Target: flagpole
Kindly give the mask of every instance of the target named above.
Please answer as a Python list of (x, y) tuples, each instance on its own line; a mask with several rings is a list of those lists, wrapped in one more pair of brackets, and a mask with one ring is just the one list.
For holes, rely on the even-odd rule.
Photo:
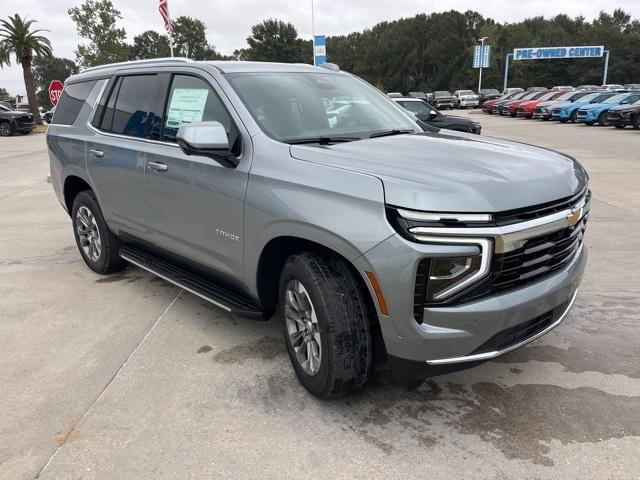
[(169, 32), (168, 32), (170, 48), (171, 57), (174, 57), (174, 51), (173, 34)]

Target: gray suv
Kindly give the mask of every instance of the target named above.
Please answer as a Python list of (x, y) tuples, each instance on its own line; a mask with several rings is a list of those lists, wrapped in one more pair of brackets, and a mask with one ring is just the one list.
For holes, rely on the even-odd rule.
[(312, 394), (325, 398), (354, 391), (365, 384), (375, 361), (387, 366), (398, 381), (414, 383), (429, 376), (490, 360), (542, 336), (561, 322), (573, 304), (588, 254), (582, 244), (590, 201), (587, 173), (575, 159), (549, 150), (498, 139), (445, 130), (422, 131), (409, 114), (369, 84), (348, 73), (305, 65), (241, 62), (195, 62), (184, 59), (163, 59), (95, 67), (69, 78), (47, 135), (53, 189), (71, 218), (79, 251), (89, 268), (104, 275), (134, 264), (234, 314), (264, 320), (276, 314), (282, 323), (284, 340), (297, 378)]

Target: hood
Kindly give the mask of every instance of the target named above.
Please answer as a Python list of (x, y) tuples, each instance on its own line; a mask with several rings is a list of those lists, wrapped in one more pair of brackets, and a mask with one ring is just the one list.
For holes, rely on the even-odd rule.
[(629, 111), (640, 111), (640, 104), (626, 104), (624, 105), (618, 105), (612, 108), (610, 108), (610, 111), (624, 112)]
[(447, 212), (497, 212), (549, 202), (573, 195), (584, 188), (589, 177), (577, 161), (556, 152), (524, 144), (493, 138), (442, 130), (438, 133), (430, 133), (384, 137), (328, 146), (294, 145), (290, 147), (291, 156), (298, 159), (332, 166), (375, 176), (383, 182), (386, 204), (417, 210)]
[(572, 102), (566, 101), (562, 101), (549, 100), (538, 103), (538, 106), (545, 107), (553, 106), (554, 107), (559, 107), (570, 103)]
[(604, 108), (611, 108), (618, 104), (611, 104), (597, 103), (595, 104), (585, 104), (580, 106), (580, 109), (583, 110), (587, 111), (596, 110)]

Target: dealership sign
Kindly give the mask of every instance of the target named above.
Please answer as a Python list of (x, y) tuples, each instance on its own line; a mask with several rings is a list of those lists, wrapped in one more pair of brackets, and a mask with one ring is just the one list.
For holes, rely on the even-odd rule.
[(491, 45), (475, 45), (473, 53), (473, 68), (488, 68), (490, 64), (491, 58)]
[(559, 59), (564, 58), (587, 58), (602, 57), (604, 54), (604, 46), (568, 46), (566, 47), (551, 47), (529, 48), (516, 48), (513, 52), (513, 59), (517, 60)]
[(326, 63), (327, 59), (326, 50), (326, 40), (324, 35), (315, 35), (314, 38), (314, 65), (320, 65)]

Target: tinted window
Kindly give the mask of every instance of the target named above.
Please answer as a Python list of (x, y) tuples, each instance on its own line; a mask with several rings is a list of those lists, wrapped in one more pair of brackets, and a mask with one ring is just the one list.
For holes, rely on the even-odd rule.
[(403, 102), (403, 106), (408, 110), (418, 115), (429, 115), (430, 109), (425, 103), (421, 102)]
[(96, 83), (95, 79), (94, 81), (80, 82), (66, 85), (61, 96), (52, 121), (55, 124), (70, 125), (74, 123), (83, 105)]
[(168, 98), (164, 120), (162, 140), (174, 143), (179, 127), (185, 124), (207, 121), (218, 121), (223, 125), (227, 133), (230, 145), (237, 147), (237, 133), (230, 117), (221, 101), (211, 87), (200, 78), (186, 75), (174, 75)]
[(113, 120), (115, 105), (115, 103), (122, 79), (123, 78), (119, 78), (116, 83), (112, 89), (108, 100), (106, 106), (102, 119), (97, 119), (100, 123), (98, 128), (99, 128), (105, 131), (111, 131)]
[(153, 111), (157, 94), (156, 89), (156, 75), (138, 75), (123, 77), (116, 99), (111, 132), (139, 138), (148, 138), (154, 128), (158, 128), (159, 119)]

